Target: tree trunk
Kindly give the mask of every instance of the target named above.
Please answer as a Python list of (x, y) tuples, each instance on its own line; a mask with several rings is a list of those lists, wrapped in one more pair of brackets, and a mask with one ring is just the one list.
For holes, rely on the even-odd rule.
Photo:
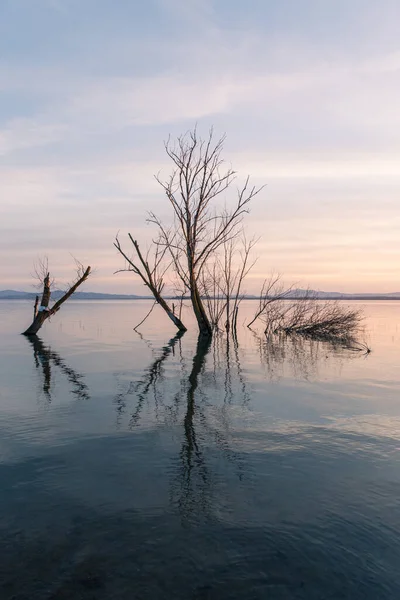
[(30, 336), (36, 335), (42, 326), (43, 324), (49, 317), (50, 316), (49, 311), (45, 311), (47, 312), (38, 312), (35, 318), (30, 326), (27, 330), (23, 332), (23, 335)]
[(167, 303), (161, 295), (157, 292), (155, 288), (151, 290), (157, 302), (164, 310), (172, 321), (181, 332), (186, 332), (187, 329), (179, 318), (172, 311)]
[(237, 304), (234, 309), (233, 318), (232, 328), (234, 332), (234, 335), (237, 336), (237, 322), (239, 306)]
[(35, 305), (34, 310), (34, 318), (32, 323), (28, 329), (23, 334), (29, 336), (36, 335), (40, 328), (50, 315), (50, 311), (48, 307), (50, 300), (51, 293), (50, 286), (50, 275), (51, 274), (47, 273), (43, 281), (43, 290), (41, 302), (39, 308), (37, 308), (38, 301), (38, 297), (36, 297)]
[(230, 297), (231, 296), (227, 295), (226, 300), (226, 319), (225, 328), (227, 333), (229, 333), (230, 329), (230, 324), (231, 326), (230, 319)]
[(190, 281), (190, 292), (193, 309), (197, 320), (199, 329), (200, 335), (205, 336), (212, 337), (212, 327), (204, 307), (200, 294), (198, 290), (197, 282), (194, 276), (192, 274)]

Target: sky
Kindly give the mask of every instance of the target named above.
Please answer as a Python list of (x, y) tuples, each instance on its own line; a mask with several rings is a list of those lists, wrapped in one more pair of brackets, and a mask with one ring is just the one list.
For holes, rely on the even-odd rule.
[(350, 292), (400, 292), (400, 4), (399, 0), (145, 0), (0, 0), (0, 289), (32, 290), (33, 264), (46, 255), (57, 282), (71, 281), (75, 257), (96, 269), (85, 290), (121, 293), (143, 293), (143, 286), (130, 274), (113, 274), (124, 265), (112, 244), (118, 231), (122, 242), (130, 231), (145, 247), (155, 233), (145, 221), (149, 209), (168, 220), (169, 206), (153, 174), (169, 175), (171, 168), (162, 143), (170, 136), (175, 137), (196, 126), (205, 136), (212, 125), (217, 135), (227, 134), (223, 155), (241, 179), (249, 175), (254, 185), (265, 185), (246, 220), (246, 231), (261, 237), (256, 252), (260, 256), (245, 289), (254, 294), (271, 271), (280, 272), (286, 282), (319, 290)]

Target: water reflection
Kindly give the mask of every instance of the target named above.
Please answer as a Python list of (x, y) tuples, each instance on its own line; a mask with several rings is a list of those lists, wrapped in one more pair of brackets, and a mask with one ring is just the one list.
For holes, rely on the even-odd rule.
[(84, 375), (76, 371), (66, 363), (62, 357), (49, 346), (46, 346), (38, 336), (30, 336), (26, 338), (33, 348), (34, 359), (36, 368), (41, 372), (41, 386), (45, 397), (49, 404), (52, 400), (52, 396), (54, 383), (53, 367), (56, 367), (67, 379), (71, 385), (71, 394), (81, 400), (86, 400), (90, 398), (88, 387), (83, 380)]
[[(399, 547), (399, 456), (398, 379), (396, 371), (385, 372), (383, 356), (399, 356), (392, 344), (386, 346), (392, 354), (372, 354), (367, 364), (349, 349), (300, 339), (254, 337), (244, 330), (237, 341), (220, 334), (210, 342), (181, 336), (161, 338), (150, 356), (144, 337), (135, 347), (129, 338), (130, 357), (124, 353), (128, 344), (99, 348), (97, 337), (84, 355), (79, 345), (79, 369), (90, 374), (90, 390), (95, 402), (69, 404), (66, 410), (58, 410), (57, 401), (75, 388), (74, 381), (86, 382), (79, 373), (70, 381), (71, 370), (62, 358), (39, 339), (24, 347), (34, 358), (42, 394), (54, 402), (46, 412), (31, 410), (32, 373), (26, 368), (20, 382), (11, 374), (10, 396), (5, 389), (2, 419), (2, 461), (0, 472), (2, 499), (0, 598), (132, 598), (203, 598), (232, 600), (238, 598), (321, 598), (327, 596), (367, 600), (400, 598), (398, 581)], [(26, 406), (14, 406), (14, 399), (26, 395)], [(149, 364), (137, 366), (145, 350)], [(115, 432), (115, 417), (124, 431)]]
[(223, 380), (224, 402), (231, 403), (235, 401), (237, 391), (236, 387), (240, 387), (240, 395), (244, 403), (248, 402), (250, 398), (246, 381), (243, 372), (239, 351), (239, 344), (236, 336), (226, 337), (222, 334), (219, 334), (214, 337), (212, 346), (213, 364), (213, 375), (215, 385), (220, 385), (219, 380), (223, 372)]
[(272, 381), (277, 381), (286, 376), (308, 380), (314, 380), (319, 378), (321, 372), (325, 373), (330, 366), (334, 368), (339, 375), (346, 361), (368, 357), (369, 351), (364, 352), (362, 347), (329, 341), (312, 340), (298, 336), (275, 335), (267, 336), (260, 336), (252, 332), (261, 364), (267, 377)]
[[(115, 395), (113, 402), (116, 408), (119, 426), (121, 425), (121, 418), (124, 413), (130, 410), (128, 406), (129, 396), (136, 403), (129, 420), (129, 429), (140, 425), (145, 401), (153, 403), (152, 410), (157, 421), (172, 424), (177, 423), (182, 407), (182, 398), (186, 399), (185, 405), (193, 406), (195, 394), (209, 406), (220, 400), (227, 404), (233, 403), (244, 405), (250, 401), (248, 385), (244, 376), (237, 344), (220, 336), (216, 336), (212, 339), (199, 338), (193, 356), (189, 358), (188, 351), (184, 352), (181, 344), (182, 332), (168, 341), (166, 345), (155, 352), (156, 356), (144, 370), (140, 378), (129, 381), (124, 390)], [(169, 357), (175, 357), (178, 348), (178, 364), (176, 361), (171, 369), (173, 378), (166, 371), (166, 362)], [(199, 387), (199, 375), (204, 374), (203, 384)], [(208, 398), (211, 386), (213, 393), (213, 397)], [(150, 343), (143, 338), (144, 343)]]
[[(130, 415), (126, 426), (131, 429), (143, 426), (149, 418), (181, 438), (178, 455), (172, 466), (171, 501), (177, 507), (184, 520), (196, 515), (208, 513), (212, 505), (213, 487), (212, 483), (223, 460), (232, 467), (235, 477), (242, 479), (244, 471), (243, 462), (233, 448), (232, 436), (233, 422), (237, 417), (237, 411), (247, 411), (250, 398), (250, 393), (241, 366), (239, 349), (236, 342), (217, 335), (212, 339), (199, 337), (193, 354), (182, 346), (182, 332), (162, 346), (139, 379), (128, 382), (126, 389), (113, 397), (117, 415), (117, 427), (121, 429), (124, 415)], [(168, 370), (166, 363), (171, 357), (176, 359)], [(212, 446), (216, 448), (216, 454), (211, 451)], [(146, 405), (149, 412), (143, 412)]]
[[(246, 371), (242, 366), (243, 355), (237, 339), (217, 334), (212, 340), (199, 337), (193, 356), (189, 355), (187, 347), (182, 347), (182, 333), (167, 342), (159, 351), (139, 379), (130, 381), (127, 390), (114, 398), (120, 427), (122, 415), (126, 412), (130, 415), (128, 425), (130, 429), (143, 425), (143, 408), (146, 403), (149, 411), (145, 416), (172, 431), (174, 437), (181, 436), (179, 454), (172, 466), (173, 476), (171, 480), (171, 503), (178, 508), (182, 519), (186, 521), (210, 514), (214, 505), (215, 483), (220, 475), (219, 470), (231, 468), (233, 477), (241, 480), (246, 472), (244, 454), (238, 451), (234, 433), (251, 411), (251, 385), (246, 378)], [(288, 374), (297, 378), (316, 379), (319, 375), (319, 371), (329, 363), (340, 370), (346, 360), (362, 356), (348, 348), (330, 343), (283, 336), (259, 337), (254, 335), (257, 356), (269, 379), (276, 380)], [(134, 405), (127, 406), (129, 395)], [(173, 365), (167, 361), (175, 357)]]
[[(129, 424), (130, 429), (140, 425), (146, 401), (150, 412), (150, 419), (155, 418), (158, 423), (172, 425), (178, 423), (182, 409), (182, 399), (187, 393), (186, 404), (192, 406), (195, 394), (204, 404), (215, 405), (216, 400), (224, 404), (245, 406), (250, 404), (251, 396), (251, 386), (246, 376), (247, 370), (242, 367), (243, 358), (247, 362), (249, 351), (252, 357), (252, 363), (257, 360), (269, 380), (277, 381), (285, 377), (309, 380), (314, 380), (334, 369), (339, 376), (346, 361), (362, 358), (368, 356), (346, 345), (307, 339), (299, 336), (289, 337), (284, 335), (260, 336), (252, 332), (252, 349), (245, 345), (243, 353), (236, 338), (219, 334), (207, 341), (198, 339), (194, 357), (188, 358), (188, 349), (182, 350), (183, 333), (181, 331), (156, 352), (155, 356), (139, 378), (133, 378), (124, 385), (125, 389), (114, 396), (113, 402), (116, 408), (118, 428), (122, 426), (122, 418), (125, 413), (130, 413)], [(203, 370), (204, 374), (202, 385), (198, 386), (198, 377)], [(150, 342), (141, 336), (143, 342), (151, 347)], [(167, 360), (178, 356), (172, 365)], [(115, 373), (118, 378), (126, 373)]]
[[(142, 378), (138, 381), (130, 381), (126, 390), (117, 394), (114, 398), (117, 414), (117, 427), (121, 427), (121, 419), (127, 405), (127, 398), (134, 395), (136, 399), (136, 406), (131, 416), (129, 423), (129, 428), (131, 429), (139, 424), (144, 403), (151, 390), (152, 391), (155, 404), (155, 408), (157, 413), (159, 402), (163, 403), (163, 393), (158, 391), (158, 384), (164, 381), (164, 377), (163, 364), (170, 355), (174, 355), (176, 346), (184, 334), (184, 332), (178, 332), (175, 336), (168, 341), (166, 345), (162, 347), (158, 355), (149, 365), (144, 371)], [(143, 341), (148, 344), (141, 334), (138, 334)]]
[(196, 410), (195, 395), (199, 385), (199, 377), (204, 369), (207, 355), (211, 346), (211, 339), (199, 336), (195, 354), (193, 358), (192, 368), (188, 378), (188, 387), (186, 397), (186, 411), (184, 419), (184, 434), (180, 456), (180, 466), (178, 470), (177, 484), (178, 488), (178, 506), (183, 517), (190, 515), (198, 507), (206, 511), (209, 495), (209, 476), (207, 464), (196, 434), (196, 428), (194, 419)]

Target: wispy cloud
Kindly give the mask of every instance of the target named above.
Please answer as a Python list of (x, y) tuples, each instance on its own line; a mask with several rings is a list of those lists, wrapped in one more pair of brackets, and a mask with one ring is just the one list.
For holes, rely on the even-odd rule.
[[(267, 237), (258, 266), (260, 276), (272, 267), (317, 287), (389, 288), (400, 263), (393, 242), (400, 226), (395, 213), (398, 199), (400, 144), (399, 140), (400, 52), (395, 17), (400, 17), (400, 6), (388, 0), (384, 12), (371, 0), (337, 3), (327, 16), (318, 1), (306, 0), (301, 15), (292, 0), (281, 3), (259, 2), (245, 8), (240, 2), (156, 0), (140, 7), (123, 0), (116, 9), (106, 2), (41, 0), (34, 5), (26, 0), (8, 0), (4, 6), (0, 62), (0, 88), (3, 100), (0, 110), (1, 218), (6, 230), (0, 249), (6, 255), (9, 247), (18, 248), (18, 270), (29, 274), (33, 255), (46, 249), (60, 265), (70, 251), (99, 265), (98, 285), (106, 284), (113, 268), (112, 238), (116, 230), (141, 222), (139, 234), (146, 238), (145, 217), (148, 206), (165, 213), (165, 204), (152, 175), (162, 169), (166, 174), (169, 168), (161, 143), (169, 134), (176, 135), (197, 123), (204, 132), (210, 125), (227, 134), (226, 157), (239, 172), (269, 185), (256, 201), (248, 225)], [(28, 229), (21, 228), (21, 210), (33, 225)], [(18, 40), (6, 38), (8, 30), (20, 31)], [(0, 269), (0, 277), (10, 282), (10, 273)], [(127, 289), (129, 282), (125, 278), (120, 288)], [(355, 285), (354, 271), (360, 279)]]

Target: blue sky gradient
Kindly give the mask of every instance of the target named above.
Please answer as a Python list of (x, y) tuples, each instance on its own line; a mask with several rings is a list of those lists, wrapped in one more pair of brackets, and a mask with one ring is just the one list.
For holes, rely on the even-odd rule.
[(170, 168), (162, 146), (168, 135), (176, 136), (197, 124), (204, 134), (212, 124), (218, 134), (228, 133), (224, 155), (243, 178), (249, 173), (256, 185), (266, 184), (265, 190), (255, 199), (247, 230), (262, 236), (259, 246), (260, 257), (247, 289), (253, 293), (271, 269), (283, 273), (286, 281), (319, 289), (349, 291), (400, 291), (400, 3), (396, 0), (247, 0), (150, 0), (144, 3), (125, 0), (1, 0), (0, 5), (0, 251), (0, 288), (29, 289), (33, 260), (46, 254), (59, 283), (70, 279), (71, 254), (97, 268), (88, 289), (132, 293), (142, 292), (141, 284), (128, 276), (112, 274), (122, 265), (111, 244), (116, 233), (133, 232), (143, 244), (151, 233), (145, 222), (149, 208), (167, 218), (169, 209), (153, 175), (161, 170), (167, 176)]

